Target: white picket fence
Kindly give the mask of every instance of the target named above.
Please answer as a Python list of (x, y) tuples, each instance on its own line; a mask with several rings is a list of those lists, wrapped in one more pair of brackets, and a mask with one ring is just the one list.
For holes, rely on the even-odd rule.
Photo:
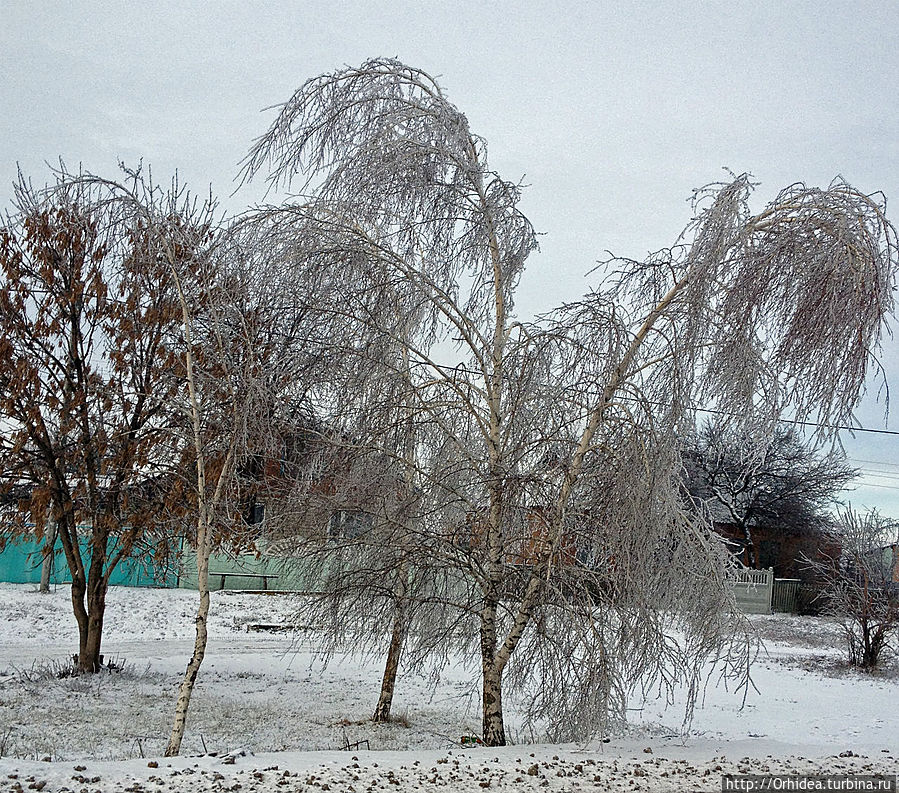
[(759, 570), (741, 568), (732, 570), (729, 575), (735, 594), (738, 607), (745, 613), (766, 614), (771, 613), (774, 584), (774, 574), (773, 569)]

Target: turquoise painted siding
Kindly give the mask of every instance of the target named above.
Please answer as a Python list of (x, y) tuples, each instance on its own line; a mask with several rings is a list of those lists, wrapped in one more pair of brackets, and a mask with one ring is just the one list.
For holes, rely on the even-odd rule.
[[(253, 554), (229, 555), (215, 552), (210, 558), (209, 588), (213, 591), (224, 589), (229, 590), (313, 591), (319, 589), (317, 579), (303, 565), (301, 560), (262, 556), (258, 558)], [(190, 548), (183, 548), (181, 574), (178, 585), (182, 588), (197, 589), (196, 556)]]
[[(0, 581), (11, 583), (27, 583), (40, 584), (42, 557), (42, 544), (32, 538), (18, 538), (7, 542), (5, 548), (0, 554)], [(174, 564), (167, 568), (160, 567), (152, 559), (132, 558), (124, 560), (117, 566), (110, 579), (110, 585), (174, 587), (178, 585), (178, 575)], [(54, 561), (50, 583), (57, 584), (69, 583), (71, 579), (59, 539), (54, 550)], [(80, 547), (86, 567), (90, 556), (88, 538), (81, 538)]]
[[(252, 554), (234, 556), (216, 552), (210, 559), (210, 589), (246, 590), (315, 591), (320, 587), (317, 579), (304, 566), (302, 561), (275, 557), (257, 557)], [(174, 554), (170, 566), (163, 568), (151, 559), (139, 557), (123, 560), (111, 575), (110, 585), (135, 586), (197, 588), (196, 556), (188, 546), (182, 546), (181, 552)], [(38, 585), (40, 581), (42, 561), (42, 543), (33, 538), (19, 538), (8, 541), (0, 555), (0, 582)], [(51, 584), (62, 584), (71, 582), (61, 543), (58, 539), (55, 549)], [(80, 545), (85, 565), (89, 562), (89, 542), (85, 536)]]

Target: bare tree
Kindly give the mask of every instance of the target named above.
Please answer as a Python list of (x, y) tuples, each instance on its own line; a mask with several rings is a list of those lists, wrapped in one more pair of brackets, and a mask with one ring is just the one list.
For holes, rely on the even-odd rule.
[(808, 560), (808, 564), (824, 583), (820, 596), (824, 603), (824, 613), (840, 621), (843, 629), (850, 664), (868, 670), (876, 669), (892, 638), (899, 630), (899, 584), (896, 580), (897, 562), (896, 555), (899, 551), (899, 524), (873, 510), (860, 514), (848, 507), (839, 513), (836, 522), (836, 534), (842, 547), (840, 558), (823, 560)]
[(335, 365), (329, 344), (341, 337), (317, 309), (321, 292), (328, 292), (331, 274), (310, 261), (286, 270), (277, 237), (263, 212), (238, 218), (222, 231), (204, 266), (176, 276), (184, 337), (183, 384), (179, 402), (181, 412), (189, 418), (190, 435), (181, 469), (186, 473), (195, 524), (192, 540), (196, 553), (199, 598), (194, 649), (181, 684), (166, 756), (179, 754), (193, 689), (205, 656), (210, 603), (209, 562), (212, 549), (226, 545), (236, 549), (254, 547), (258, 538), (243, 519), (248, 503), (274, 507), (266, 519), (266, 531), (275, 536), (293, 516), (277, 508), (277, 502), (286, 498), (284, 481), (307, 453), (299, 439), (309, 434), (312, 394), (327, 391)]
[[(409, 624), (409, 612), (416, 606), (410, 592), (421, 579), (422, 569), (413, 567), (418, 554), (421, 487), (417, 482), (415, 446), (420, 431), (414, 413), (405, 401), (409, 371), (398, 370), (394, 379), (386, 377), (371, 391), (372, 403), (351, 422), (337, 420), (344, 410), (342, 405), (321, 424), (308, 444), (310, 452), (292, 472), (293, 486), (277, 494), (274, 504), (279, 513), (277, 528), (265, 527), (269, 547), (296, 558), (298, 570), (316, 591), (299, 600), (297, 619), (304, 624), (325, 625), (325, 630), (315, 633), (326, 656), (350, 646), (378, 655), (388, 650), (381, 688), (372, 721), (389, 722), (393, 695)], [(365, 376), (357, 370), (351, 374), (355, 394)], [(390, 636), (385, 649), (384, 635)], [(344, 361), (350, 352), (344, 348)]]
[(9, 482), (27, 487), (28, 497), (19, 501), (12, 517), (19, 531), (29, 531), (29, 517), (39, 535), (46, 525), (56, 526), (71, 579), (72, 604), (79, 629), (78, 670), (98, 671), (107, 588), (118, 563), (137, 553), (163, 557), (169, 550), (170, 524), (160, 517), (172, 513), (168, 455), (159, 453), (178, 418), (171, 408), (173, 385), (169, 373), (178, 356), (172, 332), (177, 329), (178, 309), (170, 265), (163, 248), (177, 250), (176, 258), (188, 257), (206, 241), (209, 208), (192, 204), (177, 187), (164, 192), (133, 173), (126, 201), (109, 183), (62, 170), (53, 186), (36, 192), (24, 180), (16, 187), (15, 213), (7, 217), (0, 233), (0, 383), (0, 413), (4, 429), (0, 439), (0, 457)]
[[(760, 439), (783, 411), (836, 424), (850, 414), (878, 341), (895, 276), (895, 235), (876, 201), (839, 182), (826, 191), (793, 185), (758, 215), (748, 211), (751, 183), (746, 175), (697, 193), (697, 217), (675, 246), (642, 262), (617, 259), (601, 289), (532, 323), (517, 322), (512, 312), (515, 286), (537, 239), (518, 207), (520, 189), (488, 169), (485, 145), (428, 74), (395, 61), (378, 60), (308, 81), (286, 104), (247, 158), (247, 176), (268, 168), (274, 185), (303, 175), (306, 200), (282, 209), (285, 225), (304, 217), (297, 258), (330, 257), (359, 274), (334, 311), (406, 351), (411, 379), (406, 397), (422, 430), (415, 440), (415, 474), (422, 490), (405, 536), (414, 537), (419, 589), (411, 588), (407, 658), (443, 659), (453, 649), (480, 660), (484, 741), (504, 745), (503, 686), (529, 695), (530, 715), (558, 738), (582, 736), (622, 715), (632, 691), (654, 682), (669, 692), (684, 681), (693, 703), (709, 657), (745, 665), (747, 650), (724, 578), (725, 550), (709, 525), (683, 508), (680, 442), (699, 403), (744, 416)], [(397, 448), (386, 441), (370, 387), (357, 400), (368, 434), (360, 444), (394, 458)], [(396, 357), (365, 355), (365, 382), (395, 381)], [(384, 614), (363, 601), (357, 619)], [(370, 555), (362, 555), (358, 569), (377, 569)], [(412, 329), (400, 319), (422, 317)]]
[(224, 434), (226, 441), (224, 449), (212, 439), (204, 420), (210, 418), (201, 408), (201, 399), (195, 360), (197, 354), (193, 312), (198, 310), (198, 303), (189, 301), (177, 272), (173, 270), (178, 292), (184, 337), (184, 376), (187, 388), (188, 401), (186, 411), (190, 421), (193, 456), (196, 474), (196, 524), (195, 543), (199, 601), (197, 610), (194, 648), (178, 693), (172, 730), (165, 751), (166, 757), (179, 755), (194, 686), (205, 656), (208, 636), (207, 626), (210, 604), (210, 595), (208, 579), (210, 558), (214, 541), (214, 528), (219, 507), (235, 466), (241, 438), (239, 406), (234, 397), (235, 389), (225, 356), (215, 313), (220, 306), (212, 302), (213, 344), (204, 359), (219, 362), (218, 372), (225, 389), (214, 388), (213, 412), (217, 417), (230, 412), (231, 432)]
[(792, 428), (778, 427), (769, 441), (762, 446), (738, 432), (729, 429), (723, 421), (705, 423), (689, 440), (685, 451), (686, 487), (697, 504), (710, 509), (715, 520), (732, 525), (742, 537), (747, 564), (754, 569), (774, 564), (776, 575), (789, 577), (800, 572), (799, 551), (796, 555), (796, 564), (783, 569), (781, 560), (760, 559), (757, 531), (767, 530), (785, 538), (804, 538), (805, 556), (815, 556), (813, 547), (824, 541), (830, 528), (830, 509), (835, 505), (838, 494), (858, 474), (834, 448), (828, 451), (804, 442)]

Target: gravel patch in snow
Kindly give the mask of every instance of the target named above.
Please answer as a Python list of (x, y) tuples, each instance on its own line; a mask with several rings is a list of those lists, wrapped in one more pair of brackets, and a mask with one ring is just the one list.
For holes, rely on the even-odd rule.
[(260, 793), (267, 791), (331, 791), (347, 793), (366, 791), (560, 791), (598, 790), (609, 791), (720, 791), (723, 774), (830, 774), (895, 775), (897, 758), (886, 752), (875, 758), (848, 754), (809, 759), (801, 756), (688, 759), (674, 754), (610, 757), (587, 751), (541, 747), (532, 753), (508, 746), (502, 750), (481, 749), (466, 753), (347, 754), (309, 757), (290, 752), (279, 755), (188, 758), (121, 764), (19, 764), (13, 768), (0, 760), (0, 791), (40, 790), (73, 793), (104, 791), (194, 793), (221, 791)]

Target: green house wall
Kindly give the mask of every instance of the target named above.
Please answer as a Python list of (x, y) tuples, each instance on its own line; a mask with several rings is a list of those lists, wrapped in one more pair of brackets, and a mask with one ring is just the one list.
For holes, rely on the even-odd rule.
[[(254, 554), (234, 555), (216, 552), (210, 559), (210, 589), (294, 591), (318, 591), (317, 579), (300, 561), (274, 557), (258, 557)], [(136, 557), (124, 560), (118, 564), (111, 577), (110, 585), (197, 589), (196, 554), (184, 543), (169, 565), (161, 565), (151, 558)], [(44, 543), (33, 538), (19, 537), (7, 540), (0, 554), (0, 582), (38, 585), (40, 583)], [(71, 579), (62, 548), (61, 541), (57, 540), (50, 580), (53, 585), (70, 583)], [(83, 537), (80, 543), (81, 554), (87, 566), (90, 558), (89, 538)]]
[[(263, 556), (258, 557), (254, 554), (233, 555), (215, 552), (210, 558), (209, 571), (209, 590), (304, 591), (317, 591), (317, 579), (297, 560)], [(197, 589), (196, 555), (190, 548), (184, 548), (181, 557), (181, 573), (178, 586), (182, 588)]]
[[(0, 581), (9, 583), (40, 584), (44, 542), (32, 538), (7, 539), (0, 556)], [(154, 587), (174, 587), (178, 585), (177, 565), (161, 566), (151, 558), (136, 557), (123, 560), (118, 564), (110, 579), (110, 585)], [(60, 540), (56, 541), (50, 580), (51, 584), (71, 583), (71, 579)], [(89, 539), (82, 536), (79, 545), (81, 553), (87, 567), (91, 555)], [(108, 547), (113, 548), (112, 541)]]

